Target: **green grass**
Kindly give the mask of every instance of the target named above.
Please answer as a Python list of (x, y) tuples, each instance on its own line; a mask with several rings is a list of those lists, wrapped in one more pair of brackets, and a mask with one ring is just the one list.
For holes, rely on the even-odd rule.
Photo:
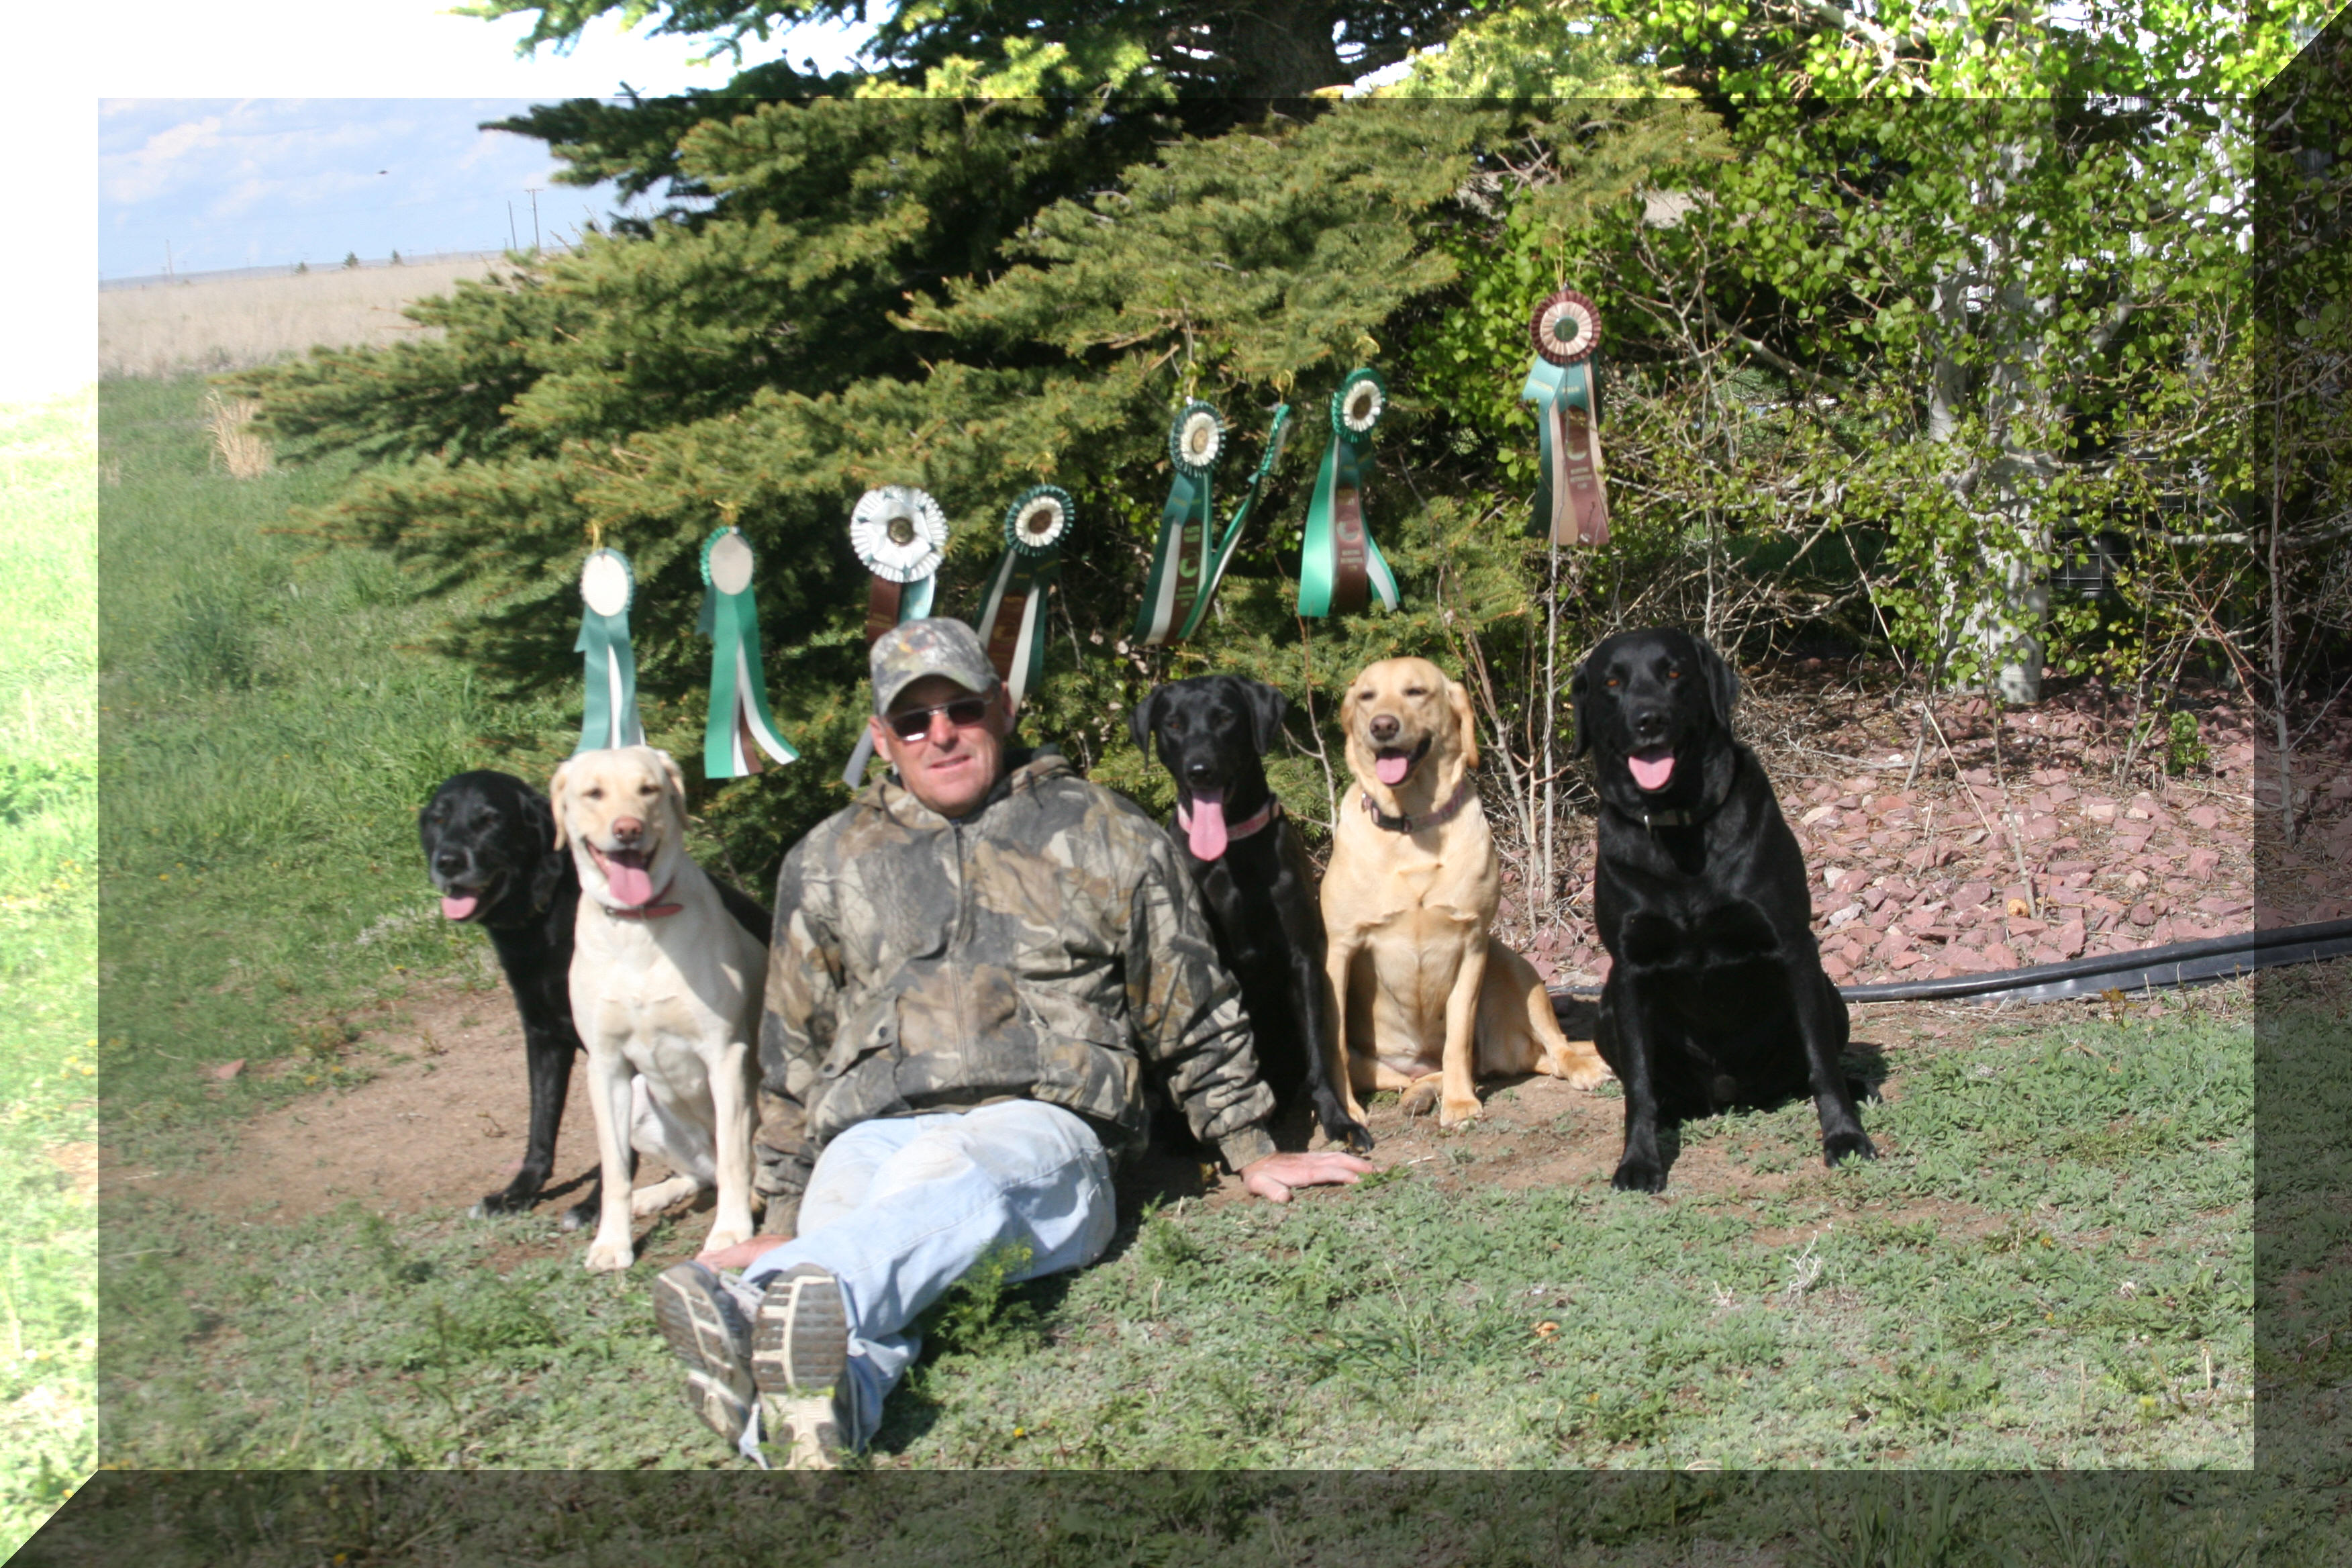
[(11, 612), (0, 617), (0, 1556), (15, 1551), (94, 1465), (95, 1215), (85, 1179), (95, 1175), (94, 1028), (96, 804), (93, 773), (94, 584), (90, 399), (86, 394), (0, 411), (0, 543), (10, 558)]
[[(1574, 1467), (2243, 1468), (2251, 1454), (2251, 1031), (2199, 1012), (2141, 1024), (2064, 1021), (1912, 1058), (1871, 1120), (1888, 1153), (1867, 1168), (1820, 1171), (1808, 1105), (1692, 1127), (1761, 1176), (1793, 1151), (1799, 1169), (1768, 1196), (1690, 1192), (1661, 1202), (1584, 1185), (1502, 1192), (1459, 1176), (1413, 1174), (1366, 1191), (1132, 1219), (1104, 1265), (953, 1309), (926, 1363), (894, 1400), (873, 1461), (877, 1467)], [(110, 1298), (109, 1461), (143, 1468), (656, 1468), (723, 1464), (728, 1457), (687, 1414), (653, 1326), (646, 1282), (701, 1223), (659, 1235), (627, 1278), (589, 1277), (544, 1220), (382, 1222), (351, 1212), (279, 1229), (205, 1218), (159, 1196), (111, 1216), (109, 1247), (141, 1253), (139, 1290)]]
[(494, 765), (536, 777), (553, 766), (563, 716), (551, 707), (495, 702), (463, 668), (418, 647), (449, 611), (385, 556), (323, 545), (294, 527), (291, 509), (324, 499), (345, 476), (340, 465), (285, 468), (255, 480), (236, 481), (211, 466), (198, 381), (104, 383), (100, 390), (100, 694), (105, 795), (102, 1052), (110, 1153), (139, 1158), (152, 1135), (195, 1120), (235, 1115), (302, 1080), (246, 1080), (206, 1093), (208, 1064), (283, 1056), (365, 1001), (385, 984), (479, 947), (476, 933), (445, 930), (418, 863), (414, 815), (439, 779), (466, 767)]

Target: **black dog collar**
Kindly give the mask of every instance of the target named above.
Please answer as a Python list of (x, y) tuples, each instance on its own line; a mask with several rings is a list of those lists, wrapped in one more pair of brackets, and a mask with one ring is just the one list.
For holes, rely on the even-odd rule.
[(1377, 826), (1387, 831), (1406, 834), (1442, 825), (1451, 819), (1475, 794), (1474, 781), (1466, 772), (1453, 795), (1444, 805), (1431, 812), (1416, 817), (1409, 815), (1391, 816), (1381, 811), (1367, 791), (1360, 795), (1361, 804)]

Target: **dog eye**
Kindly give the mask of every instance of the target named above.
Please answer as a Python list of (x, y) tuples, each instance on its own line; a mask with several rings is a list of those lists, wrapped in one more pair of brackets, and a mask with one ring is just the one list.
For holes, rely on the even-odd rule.
[(1404, 695), (1410, 698), (1417, 699), (1427, 695), (1427, 689), (1423, 687), (1415, 686), (1405, 689)]
[(1612, 676), (1606, 679), (1605, 684), (1609, 689), (1615, 689), (1621, 684), (1618, 678)]
[(601, 786), (592, 786), (583, 792), (585, 798), (593, 800), (599, 800), (603, 798), (604, 792)]
[(1667, 679), (1680, 679), (1682, 673), (1678, 668), (1670, 668), (1667, 673)]

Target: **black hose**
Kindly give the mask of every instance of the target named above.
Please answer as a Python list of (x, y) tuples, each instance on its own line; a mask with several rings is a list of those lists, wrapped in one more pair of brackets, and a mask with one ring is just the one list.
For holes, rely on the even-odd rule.
[[(2116, 952), (2021, 969), (1913, 981), (1839, 987), (1841, 997), (1853, 1004), (1970, 998), (1985, 1001), (2039, 1002), (2075, 996), (2207, 984), (2260, 969), (2352, 956), (2352, 919), (2296, 925)], [(1556, 1012), (1599, 997), (1599, 987), (1576, 987), (1551, 993)]]

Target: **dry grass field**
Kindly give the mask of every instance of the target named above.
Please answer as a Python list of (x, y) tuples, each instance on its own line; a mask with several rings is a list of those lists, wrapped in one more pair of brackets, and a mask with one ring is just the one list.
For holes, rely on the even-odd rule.
[(248, 368), (321, 344), (338, 346), (387, 342), (428, 331), (401, 316), (405, 302), (447, 290), (460, 279), (480, 277), (499, 264), (493, 259), (465, 258), (390, 267), (320, 268), (301, 275), (222, 279), (104, 289), (99, 295), (100, 368), (102, 377), (158, 376)]

